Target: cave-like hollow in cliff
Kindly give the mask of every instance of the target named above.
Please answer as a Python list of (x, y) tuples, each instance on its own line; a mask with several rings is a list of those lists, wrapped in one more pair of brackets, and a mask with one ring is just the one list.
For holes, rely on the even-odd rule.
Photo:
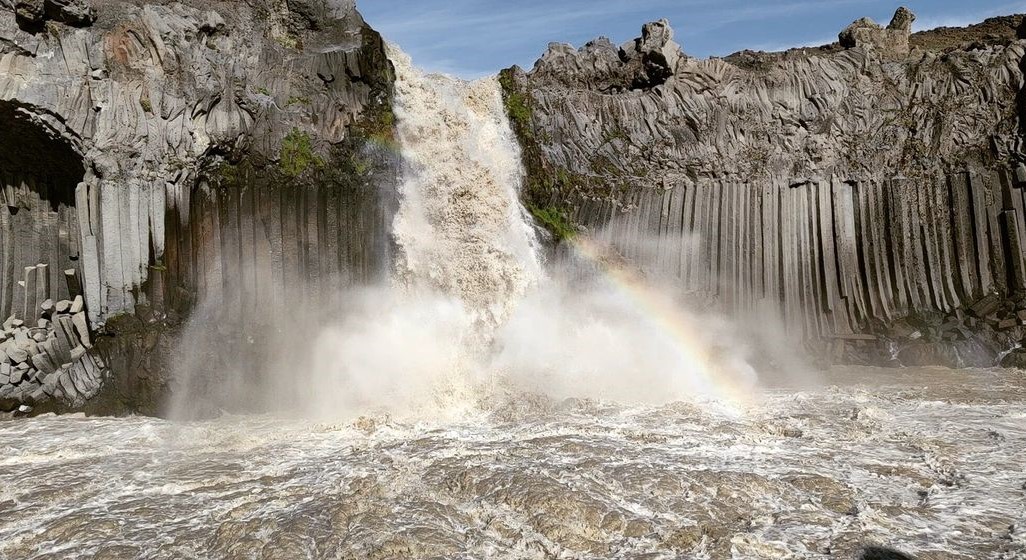
[(0, 322), (13, 315), (33, 326), (41, 303), (47, 299), (57, 301), (74, 297), (79, 289), (81, 274), (78, 219), (75, 204), (75, 188), (83, 180), (85, 165), (74, 139), (61, 130), (59, 121), (15, 102), (0, 101)]

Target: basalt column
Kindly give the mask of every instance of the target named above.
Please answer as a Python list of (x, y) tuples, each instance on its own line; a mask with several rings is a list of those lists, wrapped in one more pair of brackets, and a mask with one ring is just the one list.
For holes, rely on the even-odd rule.
[(68, 403), (80, 403), (98, 390), (103, 370), (102, 362), (88, 350), (92, 347), (90, 331), (84, 308), (78, 214), (75, 203), (75, 192), (84, 175), (83, 161), (75, 143), (66, 136), (59, 124), (14, 103), (0, 101), (0, 321), (0, 402), (45, 402), (55, 398)]
[(863, 18), (841, 32), (835, 44), (776, 53), (742, 52), (724, 58), (694, 59), (680, 49), (666, 20), (645, 25), (641, 37), (617, 47), (602, 37), (578, 49), (554, 43), (529, 73), (514, 67), (503, 74), (508, 111), (520, 138), (529, 175), (524, 202), (557, 237), (600, 232), (633, 263), (673, 279), (684, 294), (735, 315), (771, 312), (795, 340), (834, 360), (914, 365), (991, 366), (1026, 337), (1026, 265), (1024, 261), (1026, 160), (1022, 132), (1023, 66), (1026, 49), (1021, 16), (998, 17), (970, 27), (911, 33), (912, 13), (900, 8), (886, 28)]

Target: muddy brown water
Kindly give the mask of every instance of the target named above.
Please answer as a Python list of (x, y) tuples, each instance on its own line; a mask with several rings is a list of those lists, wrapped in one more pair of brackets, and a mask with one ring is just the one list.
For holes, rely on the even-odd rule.
[(375, 415), (333, 424), (258, 417), (231, 417), (212, 422), (176, 423), (150, 418), (45, 417), (0, 422), (0, 558), (197, 558), (282, 559), (309, 558), (857, 558), (863, 546), (882, 545), (922, 559), (1022, 559), (1026, 551), (1026, 373), (1011, 371), (921, 369), (881, 370), (832, 369), (818, 386), (770, 388), (741, 415), (707, 402), (649, 406), (519, 395), (491, 398), (457, 420), (402, 422)]

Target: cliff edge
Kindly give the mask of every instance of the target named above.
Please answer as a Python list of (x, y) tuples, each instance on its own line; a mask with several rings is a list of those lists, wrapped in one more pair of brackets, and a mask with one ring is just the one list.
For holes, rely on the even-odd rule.
[[(131, 401), (129, 409), (149, 409), (166, 388), (173, 329), (203, 301), (240, 314), (256, 313), (257, 307), (297, 297), (294, 278), (308, 278), (304, 290), (355, 282), (376, 266), (374, 248), (383, 234), (377, 221), (379, 188), (395, 171), (385, 146), (391, 137), (392, 70), (381, 37), (363, 21), (352, 0), (162, 1), (0, 0), (0, 320), (8, 319), (0, 338), (0, 403), (82, 405), (111, 376), (116, 400)], [(72, 304), (77, 322), (60, 328)], [(353, 243), (338, 237), (340, 219)], [(341, 248), (356, 244), (367, 248), (358, 252)]]
[[(894, 364), (993, 365), (1023, 337), (1026, 279), (1023, 186), (1026, 181), (1022, 136), (1024, 52), (1020, 16), (997, 18), (969, 28), (910, 33), (915, 14), (901, 7), (886, 27), (862, 18), (840, 32), (836, 44), (776, 53), (741, 52), (725, 58), (695, 59), (680, 49), (666, 20), (645, 25), (641, 37), (618, 47), (601, 38), (579, 49), (553, 43), (529, 73), (515, 67), (502, 73), (508, 109), (522, 143), (529, 177), (524, 201), (557, 238), (601, 230), (627, 256), (672, 279), (696, 300), (712, 302), (740, 316), (773, 314), (793, 335), (830, 360)], [(644, 239), (660, 238), (655, 255)]]

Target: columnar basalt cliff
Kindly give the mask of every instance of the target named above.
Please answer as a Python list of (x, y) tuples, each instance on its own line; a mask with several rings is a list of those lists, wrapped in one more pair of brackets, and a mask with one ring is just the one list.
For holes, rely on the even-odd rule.
[(655, 269), (676, 277), (682, 290), (738, 313), (777, 312), (791, 331), (833, 359), (913, 364), (992, 365), (1020, 342), (1026, 317), (1024, 249), (1026, 238), (1023, 191), (1026, 176), (1022, 131), (1024, 41), (1018, 31), (1022, 16), (993, 19), (973, 27), (910, 34), (914, 15), (902, 7), (886, 28), (863, 18), (841, 32), (837, 44), (777, 53), (743, 52), (721, 59), (697, 60), (682, 53), (666, 20), (646, 25), (642, 37), (619, 47), (602, 38), (579, 49), (554, 43), (529, 73), (515, 67), (503, 73), (507, 107), (522, 142), (529, 178), (524, 202), (557, 237), (601, 230), (630, 258), (652, 237), (659, 238)]
[[(272, 0), (253, 2), (134, 2), (67, 0), (0, 0), (0, 320), (10, 317), (0, 338), (0, 405), (48, 402), (79, 404), (113, 371), (107, 407), (151, 410), (166, 387), (167, 359), (177, 324), (200, 302), (214, 302), (225, 324), (242, 324), (243, 317), (267, 317), (258, 310), (361, 281), (381, 269), (386, 258), (385, 191), (394, 176), (390, 142), (393, 73), (381, 37), (364, 23), (351, 0)], [(36, 368), (36, 339), (57, 340), (72, 347)], [(47, 374), (73, 372), (84, 355), (90, 367), (67, 384), (48, 382)], [(74, 325), (66, 325), (52, 307), (77, 306)]]
[[(396, 165), (391, 105), (395, 76), (381, 37), (363, 22), (352, 0), (260, 0), (249, 2), (62, 0), (0, 0), (0, 408), (161, 412), (182, 327), (189, 318), (203, 318), (211, 339), (193, 349), (205, 369), (259, 369), (273, 348), (282, 310), (306, 309), (388, 270)], [(886, 28), (863, 18), (841, 32), (837, 44), (777, 53), (742, 52), (723, 59), (696, 60), (683, 53), (666, 21), (647, 24), (640, 38), (618, 47), (603, 38), (578, 49), (554, 44), (529, 73), (516, 68), (501, 73), (507, 111), (521, 142), (528, 178), (524, 203), (557, 240), (595, 231), (609, 237), (627, 258), (674, 279), (682, 291), (739, 315), (775, 313), (791, 333), (832, 361), (952, 365), (1026, 364), (1026, 351), (1016, 350), (1026, 333), (1026, 172), (1022, 16), (1001, 17), (972, 27), (911, 34), (914, 14), (901, 8)]]

